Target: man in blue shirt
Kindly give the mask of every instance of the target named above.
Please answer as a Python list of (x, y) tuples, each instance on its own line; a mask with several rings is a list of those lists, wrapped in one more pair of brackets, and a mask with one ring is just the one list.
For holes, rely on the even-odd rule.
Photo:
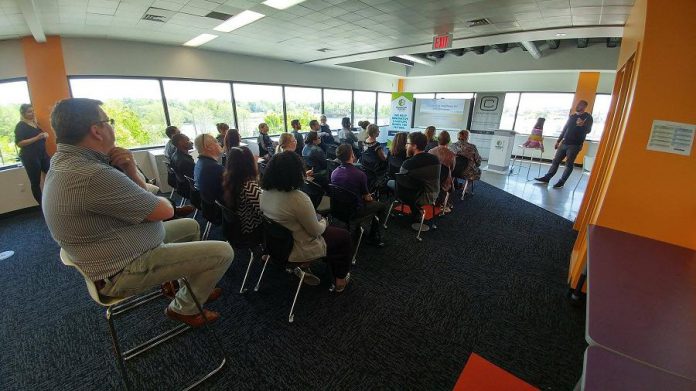
[(217, 200), (223, 201), (223, 189), (222, 184), (224, 168), (218, 163), (217, 158), (222, 154), (222, 148), (212, 136), (208, 134), (200, 134), (194, 141), (195, 147), (199, 154), (198, 159), (195, 165), (194, 176), (195, 186), (199, 191), (202, 198), (209, 202), (213, 202)]
[(337, 157), (341, 162), (340, 166), (334, 170), (331, 176), (331, 183), (342, 188), (350, 191), (358, 196), (358, 210), (354, 219), (362, 224), (368, 220), (372, 220), (370, 231), (368, 235), (367, 243), (380, 247), (384, 246), (381, 237), (379, 218), (384, 218), (387, 207), (384, 203), (374, 200), (368, 190), (366, 173), (354, 166), (355, 158), (350, 144), (341, 144), (336, 151)]
[(269, 161), (273, 155), (275, 151), (275, 147), (274, 143), (268, 134), (269, 130), (269, 126), (265, 123), (261, 123), (258, 127), (259, 131), (259, 134), (257, 138), (257, 142), (259, 147), (259, 156)]

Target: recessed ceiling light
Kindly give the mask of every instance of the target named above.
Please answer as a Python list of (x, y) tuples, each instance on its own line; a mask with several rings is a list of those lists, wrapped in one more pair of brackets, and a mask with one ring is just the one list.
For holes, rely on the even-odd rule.
[(264, 17), (265, 15), (257, 12), (246, 10), (230, 18), (224, 22), (214, 28), (214, 30), (224, 32), (230, 32), (251, 23)]
[(200, 34), (200, 35), (194, 38), (183, 44), (185, 46), (196, 47), (204, 44), (218, 37), (217, 35), (209, 34)]
[(563, 37), (567, 35), (566, 33), (556, 33), (555, 36), (558, 37)]
[(267, 0), (263, 2), (263, 4), (276, 9), (283, 10), (291, 7), (297, 4), (304, 2), (306, 0)]

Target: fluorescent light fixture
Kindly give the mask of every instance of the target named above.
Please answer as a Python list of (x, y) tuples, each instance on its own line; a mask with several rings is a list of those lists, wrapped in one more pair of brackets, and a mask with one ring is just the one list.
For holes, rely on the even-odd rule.
[(246, 10), (230, 18), (224, 22), (214, 28), (214, 30), (224, 32), (230, 32), (251, 23), (264, 17), (265, 15), (257, 12)]
[(200, 34), (200, 35), (194, 38), (183, 44), (185, 46), (196, 47), (204, 44), (218, 37), (217, 35), (209, 34)]
[(306, 0), (267, 0), (261, 3), (270, 7), (282, 10), (289, 8), (297, 4), (304, 2)]
[(407, 66), (412, 67), (414, 66), (414, 62), (407, 60), (397, 56), (393, 57), (389, 57), (387, 61), (391, 62)]
[(555, 33), (556, 37), (563, 37), (567, 35), (566, 33), (556, 33), (556, 35)]
[(409, 55), (399, 55), (395, 57), (397, 57), (413, 62), (425, 65), (431, 66), (435, 65), (435, 61), (425, 59), (421, 57)]

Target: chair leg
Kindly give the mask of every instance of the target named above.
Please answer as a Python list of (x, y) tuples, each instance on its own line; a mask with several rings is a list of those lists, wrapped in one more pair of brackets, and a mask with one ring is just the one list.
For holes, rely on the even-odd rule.
[[(449, 199), (450, 192), (448, 191), (446, 194), (443, 204), (443, 206), (441, 211), (440, 216), (444, 216), (445, 214), (444, 209), (445, 211), (445, 207), (447, 207)], [(450, 191), (453, 191), (452, 188)], [(433, 217), (434, 219), (434, 216)]]
[(388, 212), (386, 216), (385, 221), (383, 226), (385, 230), (388, 228), (387, 225), (391, 212), (392, 211), (394, 206), (397, 202), (395, 199), (390, 205)]
[(172, 191), (170, 193), (169, 199), (171, 200), (173, 199), (174, 191), (176, 190), (172, 189)]
[(271, 257), (267, 255), (267, 257), (263, 265), (262, 270), (259, 276), (259, 278), (255, 287), (254, 290), (256, 293), (259, 289), (260, 283), (262, 279), (264, 273), (268, 262), (270, 258)]
[(180, 202), (178, 206), (181, 207), (183, 207), (185, 203), (186, 199), (183, 197), (182, 197)]
[(425, 211), (423, 210), (421, 210), (421, 219), (419, 228), (416, 239), (420, 242), (422, 241), (422, 238), (420, 236), (423, 227), (425, 216)]
[(201, 240), (207, 240), (209, 236), (210, 232), (212, 228), (212, 224), (211, 222), (207, 222), (204, 232), (201, 238)]
[(195, 209), (192, 218), (195, 219), (197, 215), (198, 209)]
[(462, 191), (461, 200), (464, 200), (469, 183), (469, 181), (470, 180), (466, 179), (464, 181), (464, 186)]
[(358, 226), (360, 231), (359, 237), (352, 260), (352, 264), (355, 265), (357, 260), (356, 259), (357, 255), (361, 242), (364, 232), (364, 230), (362, 226), (360, 225)]
[(255, 256), (254, 252), (250, 249), (250, 257), (249, 261), (242, 283), (239, 293), (244, 293), (248, 290), (244, 288), (246, 287), (245, 286), (247, 279), (251, 266), (254, 261)]
[(305, 275), (305, 271), (298, 267), (294, 270), (297, 271), (299, 268), (300, 275), (300, 279), (298, 285), (291, 307), (288, 319), (289, 323), (292, 323), (294, 320), (294, 310), (295, 306), (300, 290), (302, 286)]
[(113, 320), (112, 307), (107, 307), (106, 315), (115, 356), (116, 356), (117, 366), (119, 371), (126, 390), (131, 390), (132, 388), (128, 376), (126, 372), (125, 365), (121, 351), (115, 327)]

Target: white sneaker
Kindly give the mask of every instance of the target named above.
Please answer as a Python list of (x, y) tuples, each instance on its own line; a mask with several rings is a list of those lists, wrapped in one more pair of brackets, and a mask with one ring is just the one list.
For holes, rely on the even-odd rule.
[[(317, 276), (312, 273), (310, 268), (308, 267), (304, 269), (303, 268), (304, 273), (304, 277), (303, 282), (304, 283), (311, 286), (316, 286), (320, 284), (320, 280)], [(294, 269), (294, 274), (300, 278), (302, 276), (299, 269), (297, 268)]]

